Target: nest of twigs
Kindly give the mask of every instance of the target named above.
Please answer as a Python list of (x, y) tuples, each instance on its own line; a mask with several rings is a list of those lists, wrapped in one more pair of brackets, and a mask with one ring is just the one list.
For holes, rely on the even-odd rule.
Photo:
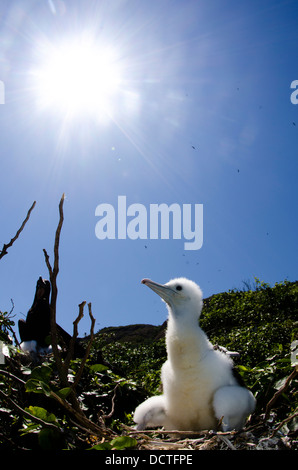
[(298, 432), (288, 433), (284, 433), (280, 426), (274, 426), (274, 413), (272, 413), (268, 421), (264, 421), (264, 415), (256, 418), (254, 424), (250, 423), (241, 431), (222, 432), (210, 431), (203, 431), (196, 433), (189, 431), (174, 431), (168, 432), (157, 430), (143, 431), (139, 432), (126, 427), (126, 433), (138, 440), (138, 450), (144, 450), (155, 451), (159, 450), (168, 451), (176, 451), (211, 450), (298, 450)]

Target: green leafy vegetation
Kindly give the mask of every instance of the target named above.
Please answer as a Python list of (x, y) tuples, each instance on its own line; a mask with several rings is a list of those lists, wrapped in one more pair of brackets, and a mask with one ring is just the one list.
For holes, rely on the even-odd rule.
[[(72, 386), (81, 363), (79, 359), (71, 360), (68, 371), (68, 387), (63, 387), (60, 383), (53, 355), (49, 355), (38, 362), (20, 351), (11, 338), (14, 325), (11, 314), (1, 313), (0, 318), (1, 340), (8, 346), (4, 364), (0, 365), (0, 446), (4, 449), (89, 449), (100, 450), (136, 448), (138, 443), (135, 438), (127, 435), (126, 429), (133, 424), (132, 417), (135, 407), (149, 395), (160, 393), (160, 369), (166, 357), (164, 334), (165, 327), (142, 326), (143, 336), (139, 336), (141, 328), (132, 327), (106, 328), (95, 335), (90, 354), (75, 390), (81, 409), (89, 423), (95, 423), (110, 431), (101, 438), (95, 430), (83, 428), (82, 421), (76, 419), (78, 410), (73, 409), (71, 400)], [(200, 323), (212, 342), (241, 353), (235, 362), (239, 373), (257, 397), (257, 410), (252, 420), (269, 419), (287, 435), (297, 436), (298, 422), (297, 362), (298, 314), (298, 283), (282, 282), (272, 287), (258, 281), (254, 290), (239, 291), (235, 290), (213, 296), (205, 301)]]
[[(130, 429), (134, 408), (148, 396), (160, 393), (160, 369), (166, 358), (166, 352), (164, 335), (166, 324), (157, 327), (150, 325), (133, 325), (115, 328), (106, 328), (94, 335), (95, 320), (89, 302), (88, 307), (91, 324), (90, 337), (84, 339), (85, 356), (81, 359), (71, 356), (72, 349), (58, 351), (55, 327), (51, 329), (53, 353), (42, 357), (22, 352), (19, 347), (12, 312), (0, 312), (0, 450), (37, 449), (48, 450), (72, 449), (117, 450), (144, 448)], [(298, 282), (287, 282), (277, 283), (272, 287), (256, 278), (253, 290), (248, 284), (243, 291), (235, 290), (215, 295), (205, 300), (200, 323), (214, 345), (219, 345), (240, 353), (235, 363), (238, 372), (257, 398), (257, 408), (248, 426), (258, 432), (248, 444), (248, 448), (257, 445), (258, 440), (275, 445), (271, 438), (279, 433), (281, 437), (281, 446), (298, 448), (298, 397), (297, 388), (298, 366)], [(54, 248), (54, 263), (52, 268), (46, 249), (44, 254), (52, 288), (51, 303), (51, 314), (55, 324), (57, 288), (56, 279), (59, 269), (59, 242), (63, 219), (63, 194), (59, 206), (59, 221), (56, 232)], [(5, 256), (24, 228), (34, 207), (34, 201), (17, 233), (0, 252), (0, 259)], [(212, 437), (205, 435), (199, 440), (204, 448), (206, 442), (212, 447), (217, 438), (216, 434)], [(74, 323), (74, 334), (83, 312), (86, 301), (79, 304), (79, 314)], [(225, 437), (219, 436), (230, 449), (236, 447)]]
[[(275, 392), (275, 384), (291, 373), (291, 345), (298, 337), (298, 283), (285, 282), (277, 283), (272, 288), (267, 284), (256, 279), (256, 288), (242, 291), (234, 290), (214, 295), (204, 301), (204, 306), (200, 322), (201, 326), (208, 335), (213, 344), (217, 344), (225, 347), (230, 350), (239, 352), (240, 356), (234, 360), (239, 373), (258, 398), (258, 407), (260, 411)], [(138, 381), (144, 388), (148, 394), (157, 393), (160, 382), (160, 368), (166, 357), (165, 343), (164, 338), (154, 342), (140, 344), (132, 338), (130, 342), (111, 342), (115, 334), (114, 329), (105, 329), (104, 334), (97, 335), (97, 344), (102, 350), (108, 361), (121, 367), (125, 375)], [(294, 392), (293, 405), (289, 410), (295, 409), (298, 405), (297, 396)]]

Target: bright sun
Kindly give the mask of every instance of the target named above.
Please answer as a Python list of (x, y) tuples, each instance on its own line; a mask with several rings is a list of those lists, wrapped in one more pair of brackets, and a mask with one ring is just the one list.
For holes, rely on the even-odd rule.
[(109, 113), (121, 82), (119, 63), (115, 54), (111, 49), (100, 47), (90, 40), (79, 40), (48, 47), (43, 53), (43, 58), (40, 64), (34, 71), (35, 83), (34, 87), (37, 94), (38, 105), (42, 108), (51, 108), (69, 118), (80, 115)]

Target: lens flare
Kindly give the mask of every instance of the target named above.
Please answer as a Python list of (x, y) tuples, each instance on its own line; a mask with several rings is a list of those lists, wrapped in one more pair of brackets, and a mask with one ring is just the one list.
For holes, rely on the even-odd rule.
[(63, 44), (49, 47), (44, 51), (42, 60), (39, 66), (34, 70), (33, 75), (35, 81), (34, 86), (37, 98), (37, 103), (40, 108), (51, 108), (69, 117), (104, 112), (109, 113), (121, 82), (121, 74), (116, 54), (112, 49), (101, 47), (89, 41), (69, 41)]

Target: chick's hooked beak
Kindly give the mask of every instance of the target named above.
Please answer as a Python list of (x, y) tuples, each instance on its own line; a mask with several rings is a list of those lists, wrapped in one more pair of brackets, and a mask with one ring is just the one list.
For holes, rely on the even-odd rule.
[(177, 294), (175, 290), (170, 287), (166, 285), (160, 284), (153, 281), (145, 278), (146, 279), (142, 279), (141, 283), (146, 285), (147, 286), (160, 296), (166, 303), (170, 303), (170, 302), (176, 294)]

